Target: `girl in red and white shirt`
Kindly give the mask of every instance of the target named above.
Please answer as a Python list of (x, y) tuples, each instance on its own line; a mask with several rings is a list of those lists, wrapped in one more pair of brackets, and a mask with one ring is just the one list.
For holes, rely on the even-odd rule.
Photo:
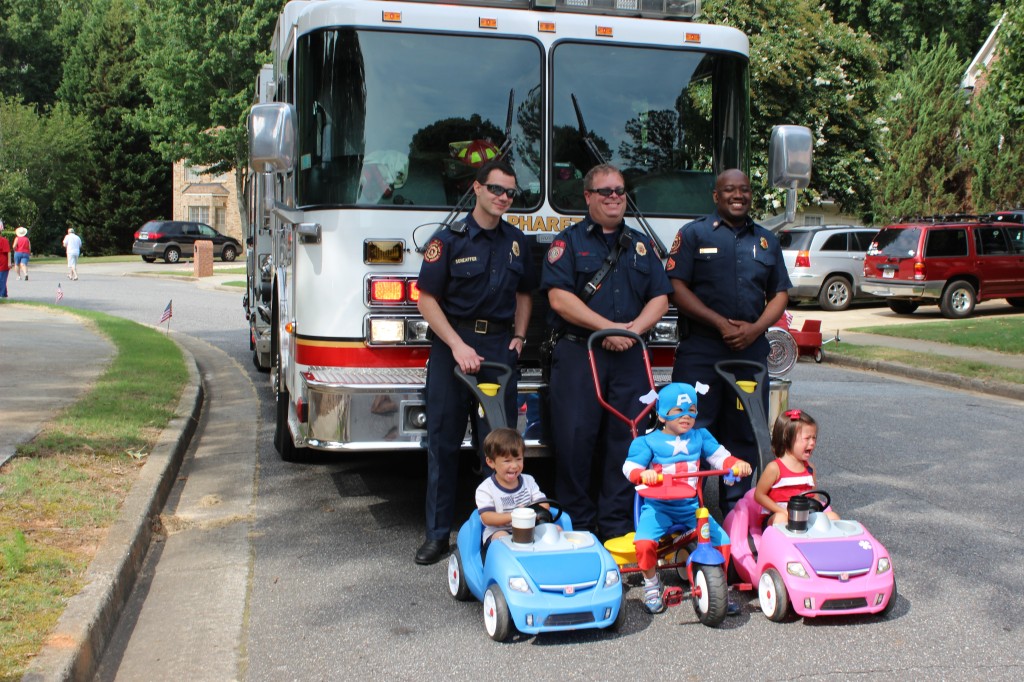
[[(814, 471), (809, 462), (816, 445), (818, 428), (814, 419), (803, 410), (789, 410), (777, 418), (772, 433), (772, 446), (777, 458), (766, 466), (757, 483), (754, 496), (755, 501), (763, 507), (766, 513), (772, 514), (771, 524), (786, 523), (788, 516), (786, 508), (790, 498), (816, 488)], [(824, 511), (830, 519), (838, 521), (839, 517), (830, 507)]]

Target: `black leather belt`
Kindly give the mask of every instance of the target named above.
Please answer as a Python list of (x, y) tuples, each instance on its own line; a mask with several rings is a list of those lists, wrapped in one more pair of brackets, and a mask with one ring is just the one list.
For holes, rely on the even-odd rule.
[(571, 333), (562, 333), (560, 338), (568, 340), (572, 342), (584, 345), (588, 344), (589, 337), (587, 337)]
[(510, 333), (513, 329), (514, 325), (512, 321), (493, 321), (482, 319), (474, 319), (448, 318), (451, 325), (456, 328), (469, 329), (475, 333), (484, 335), (505, 334)]

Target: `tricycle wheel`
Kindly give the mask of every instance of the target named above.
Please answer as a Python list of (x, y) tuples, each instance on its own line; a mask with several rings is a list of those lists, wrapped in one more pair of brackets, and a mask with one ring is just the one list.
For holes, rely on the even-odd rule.
[(689, 583), (689, 578), (686, 563), (690, 555), (696, 549), (697, 541), (691, 541), (678, 548), (672, 556), (670, 563), (679, 564), (676, 569), (677, 576), (683, 581)]
[(692, 587), (694, 608), (700, 622), (708, 627), (717, 627), (725, 618), (727, 609), (728, 591), (725, 573), (722, 566), (698, 564), (693, 564), (694, 583)]
[(766, 617), (775, 622), (782, 622), (788, 617), (789, 611), (788, 593), (782, 578), (774, 568), (769, 568), (761, 577), (758, 584), (758, 595), (761, 608)]
[(483, 608), (485, 628), (488, 634), (493, 640), (501, 642), (506, 641), (511, 634), (513, 628), (510, 613), (505, 598), (497, 585), (491, 584), (485, 593), (483, 601)]
[(472, 597), (463, 573), (463, 568), (460, 551), (457, 547), (454, 552), (449, 556), (447, 571), (448, 586), (450, 594), (458, 601), (468, 601)]

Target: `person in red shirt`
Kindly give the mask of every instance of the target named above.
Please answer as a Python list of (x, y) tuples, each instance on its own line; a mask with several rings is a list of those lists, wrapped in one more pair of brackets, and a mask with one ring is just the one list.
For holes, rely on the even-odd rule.
[(6, 238), (0, 234), (0, 298), (4, 298), (8, 297), (7, 282), (11, 265), (12, 253), (10, 244)]
[(16, 237), (13, 245), (14, 257), (14, 261), (18, 274), (18, 279), (28, 280), (28, 273), (27, 268), (31, 253), (31, 243), (27, 236), (28, 229), (20, 225), (16, 230)]

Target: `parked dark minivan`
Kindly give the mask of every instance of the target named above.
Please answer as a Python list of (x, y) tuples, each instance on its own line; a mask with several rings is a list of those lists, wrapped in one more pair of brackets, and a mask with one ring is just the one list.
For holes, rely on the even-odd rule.
[(226, 262), (235, 261), (242, 248), (240, 242), (234, 238), (221, 234), (206, 224), (186, 221), (149, 221), (136, 233), (132, 253), (141, 256), (144, 261), (153, 262), (159, 257), (170, 263), (176, 263), (183, 257), (193, 257), (195, 241), (208, 240), (213, 243), (213, 255)]

